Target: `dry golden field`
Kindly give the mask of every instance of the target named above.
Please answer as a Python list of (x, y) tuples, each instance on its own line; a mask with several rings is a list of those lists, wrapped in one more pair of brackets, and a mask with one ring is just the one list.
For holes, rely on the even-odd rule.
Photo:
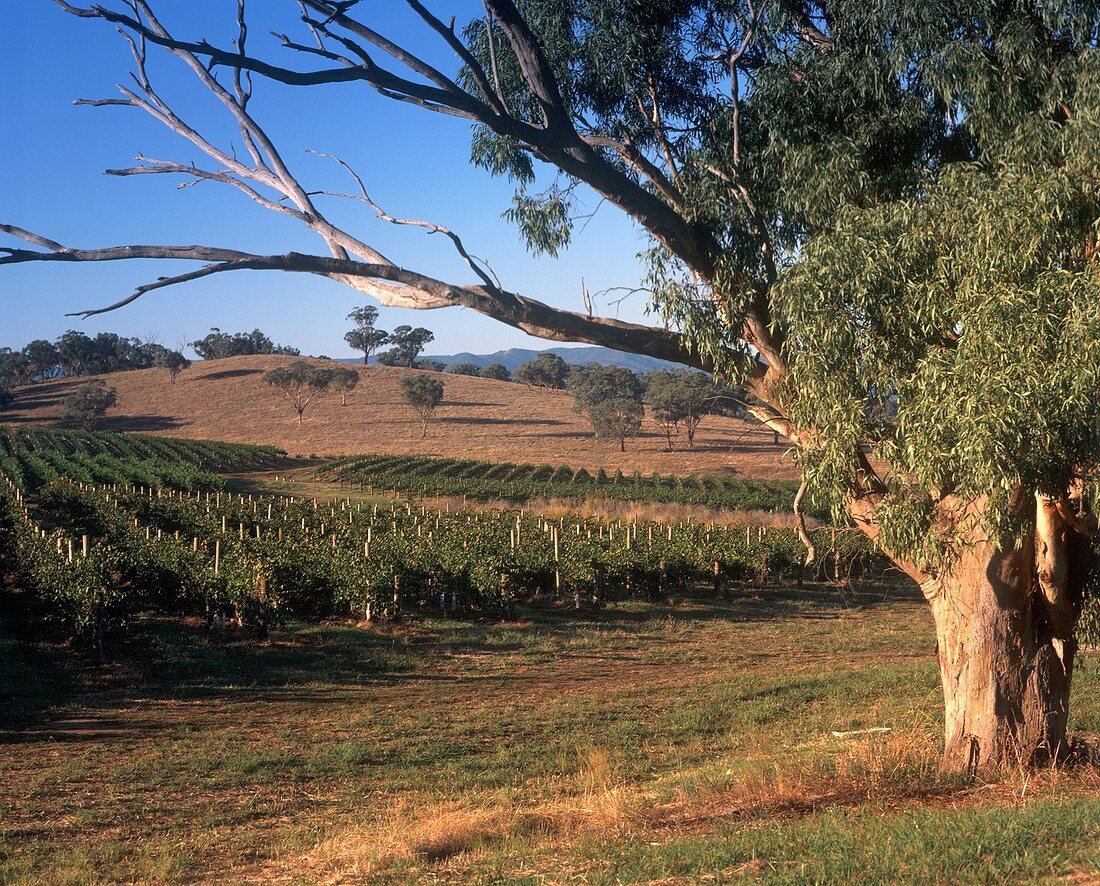
[[(529, 388), (519, 384), (446, 374), (446, 401), (438, 411), (426, 439), (421, 439), (419, 418), (402, 400), (399, 383), (411, 370), (374, 366), (357, 368), (364, 376), (344, 407), (335, 393), (309, 406), (301, 430), (291, 407), (261, 380), (265, 371), (294, 358), (262, 356), (233, 358), (192, 365), (172, 385), (165, 370), (153, 369), (111, 374), (103, 379), (118, 391), (118, 403), (103, 422), (101, 428), (194, 438), (277, 445), (292, 455), (413, 454), (464, 457), (495, 461), (566, 464), (594, 469), (690, 474), (737, 474), (768, 479), (796, 477), (796, 470), (771, 434), (753, 423), (711, 416), (700, 427), (694, 448), (667, 452), (661, 431), (647, 418), (642, 437), (627, 441), (627, 452), (619, 453), (617, 445), (595, 441), (584, 417), (572, 411), (572, 400), (566, 392)], [(2, 419), (14, 425), (57, 423), (62, 397), (83, 378), (37, 383), (18, 390), (15, 406)]]

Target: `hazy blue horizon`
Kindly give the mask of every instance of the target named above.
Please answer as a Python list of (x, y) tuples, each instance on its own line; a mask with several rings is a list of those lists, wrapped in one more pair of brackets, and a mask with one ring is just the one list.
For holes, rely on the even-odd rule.
[[(125, 43), (103, 22), (75, 19), (51, 4), (0, 0), (8, 25), (0, 34), (0, 54), (11, 79), (0, 101), (6, 125), (0, 129), (0, 152), (15, 173), (0, 179), (0, 219), (73, 246), (203, 243), (275, 254), (291, 250), (325, 252), (313, 232), (258, 207), (229, 186), (210, 183), (179, 190), (179, 178), (166, 176), (109, 177), (102, 170), (135, 165), (134, 154), (186, 162), (203, 159), (197, 150), (136, 109), (73, 107), (73, 99), (113, 97), (133, 64)], [(252, 108), (308, 189), (347, 190), (348, 182), (331, 161), (309, 155), (308, 148), (336, 153), (356, 166), (376, 200), (393, 214), (431, 219), (459, 231), (471, 252), (487, 258), (506, 287), (564, 308), (582, 310), (582, 279), (590, 291), (637, 285), (641, 272), (636, 255), (646, 242), (637, 228), (613, 207), (604, 205), (559, 259), (529, 257), (512, 226), (499, 217), (511, 202), (513, 185), (470, 166), (467, 123), (383, 99), (361, 84), (295, 90), (257, 78)], [(343, 341), (348, 311), (368, 301), (348, 288), (324, 279), (282, 273), (236, 272), (154, 292), (121, 311), (82, 320), (64, 314), (107, 304), (131, 292), (134, 286), (189, 267), (181, 262), (123, 262), (107, 264), (30, 264), (0, 268), (0, 293), (11, 306), (0, 329), (0, 346), (18, 347), (35, 338), (53, 339), (71, 327), (92, 335), (105, 330), (173, 346), (203, 337), (211, 326), (230, 332), (260, 328), (275, 341), (334, 358), (355, 356)], [(540, 340), (459, 307), (425, 312), (380, 307), (382, 328), (408, 324), (431, 328), (436, 337), (425, 353), (486, 352), (516, 347), (544, 348), (562, 344)], [(403, 265), (457, 283), (472, 276), (443, 238), (378, 222), (366, 206), (326, 202), (332, 217)], [(223, 113), (179, 61), (151, 51), (150, 72), (158, 89), (192, 125), (228, 145), (236, 141)], [(235, 0), (196, 0), (165, 19), (182, 36), (225, 42), (235, 17)], [(266, 29), (295, 31), (295, 4), (288, 2), (250, 9), (250, 47), (304, 69), (311, 61), (280, 49)], [(455, 61), (401, 4), (371, 16), (385, 31), (454, 71)], [(434, 11), (466, 20), (482, 11), (475, 0), (436, 3)], [(600, 314), (643, 321), (644, 299), (638, 295), (618, 309), (604, 302)], [(589, 212), (599, 203), (590, 192), (585, 200)]]

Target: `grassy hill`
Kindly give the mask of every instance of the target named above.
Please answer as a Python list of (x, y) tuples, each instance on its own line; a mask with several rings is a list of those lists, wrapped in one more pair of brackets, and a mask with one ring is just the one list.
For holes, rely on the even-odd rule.
[[(293, 455), (402, 454), (435, 455), (503, 462), (564, 464), (591, 469), (721, 475), (733, 473), (769, 479), (795, 477), (794, 468), (772, 435), (755, 424), (714, 416), (703, 421), (693, 450), (665, 452), (665, 439), (647, 418), (642, 437), (628, 442), (625, 454), (616, 445), (595, 441), (585, 418), (573, 412), (569, 394), (473, 377), (445, 375), (446, 396), (426, 439), (421, 439), (419, 418), (402, 400), (399, 381), (414, 371), (380, 366), (356, 367), (364, 376), (344, 407), (336, 394), (309, 406), (302, 429), (289, 405), (261, 380), (264, 372), (294, 358), (257, 355), (200, 363), (183, 372), (173, 385), (164, 370), (154, 369), (117, 373), (102, 378), (118, 391), (118, 403), (101, 425), (103, 429), (277, 446)], [(13, 425), (57, 424), (65, 394), (86, 379), (61, 379), (19, 388), (15, 405), (0, 418)]]

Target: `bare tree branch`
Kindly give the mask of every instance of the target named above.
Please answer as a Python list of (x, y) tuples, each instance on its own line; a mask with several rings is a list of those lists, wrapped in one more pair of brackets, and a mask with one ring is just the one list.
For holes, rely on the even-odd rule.
[(369, 195), (361, 178), (344, 160), (333, 154), (316, 151), (310, 151), (316, 155), (333, 159), (353, 178), (360, 191), (359, 195), (349, 194), (337, 194), (329, 192), (317, 192), (326, 195), (355, 199), (365, 203), (374, 210), (379, 219), (400, 226), (414, 226), (423, 228), (432, 233), (440, 233), (448, 238), (464, 261), (482, 281), (485, 286), (492, 290), (499, 289), (499, 281), (495, 280), (474, 258), (466, 249), (460, 237), (450, 229), (442, 225), (424, 220), (394, 217), (381, 208)]
[(209, 262), (199, 269), (142, 285), (127, 297), (106, 307), (79, 312), (83, 317), (115, 310), (154, 290), (226, 272), (242, 270), (265, 270), (315, 274), (348, 285), (389, 305), (423, 310), (462, 305), (538, 337), (559, 341), (581, 341), (711, 370), (710, 364), (688, 348), (685, 339), (677, 333), (613, 319), (588, 317), (584, 314), (557, 309), (533, 299), (495, 287), (454, 285), (392, 264), (378, 264), (292, 252), (281, 255), (256, 255), (208, 246), (134, 246), (76, 250), (12, 225), (0, 225), (0, 231), (44, 247), (46, 251), (0, 248), (0, 265), (45, 261), (94, 262), (128, 259), (189, 259)]

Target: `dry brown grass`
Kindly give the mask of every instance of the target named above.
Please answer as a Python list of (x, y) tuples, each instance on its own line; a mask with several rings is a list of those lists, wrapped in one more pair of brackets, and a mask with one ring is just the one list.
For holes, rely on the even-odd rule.
[(577, 775), (561, 786), (554, 799), (531, 806), (507, 799), (497, 799), (476, 805), (458, 800), (417, 805), (404, 800), (396, 804), (389, 813), (371, 825), (356, 825), (316, 846), (303, 858), (294, 860), (293, 866), (300, 875), (307, 872), (311, 882), (342, 883), (380, 874), (400, 861), (442, 862), (475, 851), (491, 843), (524, 838), (542, 841), (590, 835), (607, 836), (627, 833), (643, 824), (648, 813), (644, 797), (617, 777), (608, 752), (597, 748), (582, 752), (582, 764)]
[[(292, 455), (390, 453), (470, 457), (490, 461), (566, 464), (596, 469), (687, 474), (740, 474), (763, 478), (794, 478), (794, 466), (784, 457), (785, 447), (758, 426), (733, 419), (710, 417), (702, 423), (694, 450), (664, 452), (665, 440), (647, 420), (644, 436), (628, 442), (625, 454), (616, 445), (595, 442), (584, 418), (574, 412), (567, 392), (534, 389), (518, 384), (446, 374), (446, 400), (431, 425), (428, 438), (421, 440), (419, 419), (401, 398), (400, 382), (411, 370), (372, 366), (343, 407), (337, 395), (311, 405), (300, 430), (291, 408), (261, 381), (264, 372), (293, 358), (267, 356), (233, 358), (194, 365), (171, 384), (165, 371), (154, 369), (112, 374), (103, 378), (118, 391), (118, 403), (101, 426), (111, 429), (280, 446)], [(48, 424), (58, 421), (61, 400), (81, 379), (40, 383), (19, 389), (15, 408), (5, 413), (4, 421), (16, 424)]]
[[(509, 841), (522, 840), (533, 849), (583, 839), (612, 840), (634, 835), (657, 841), (693, 832), (710, 833), (719, 823), (733, 819), (762, 821), (810, 815), (826, 807), (857, 807), (870, 802), (897, 808), (920, 806), (1021, 805), (1043, 795), (1057, 797), (1061, 789), (1100, 794), (1100, 773), (1094, 768), (1005, 771), (997, 780), (974, 783), (942, 776), (938, 768), (938, 743), (932, 734), (915, 732), (868, 736), (850, 740), (838, 753), (779, 762), (767, 755), (737, 772), (728, 771), (725, 783), (681, 789), (671, 803), (617, 777), (611, 756), (599, 747), (583, 751), (579, 773), (555, 787), (553, 799), (532, 805), (497, 797), (476, 805), (458, 800), (416, 806), (403, 800), (373, 826), (355, 825), (318, 845), (303, 857), (287, 861), (301, 877), (332, 884), (384, 877), (397, 863), (431, 865), (421, 870), (461, 872), (465, 863), (496, 852)], [(760, 873), (751, 861), (727, 874), (738, 875)], [(691, 784), (691, 773), (680, 773)]]

